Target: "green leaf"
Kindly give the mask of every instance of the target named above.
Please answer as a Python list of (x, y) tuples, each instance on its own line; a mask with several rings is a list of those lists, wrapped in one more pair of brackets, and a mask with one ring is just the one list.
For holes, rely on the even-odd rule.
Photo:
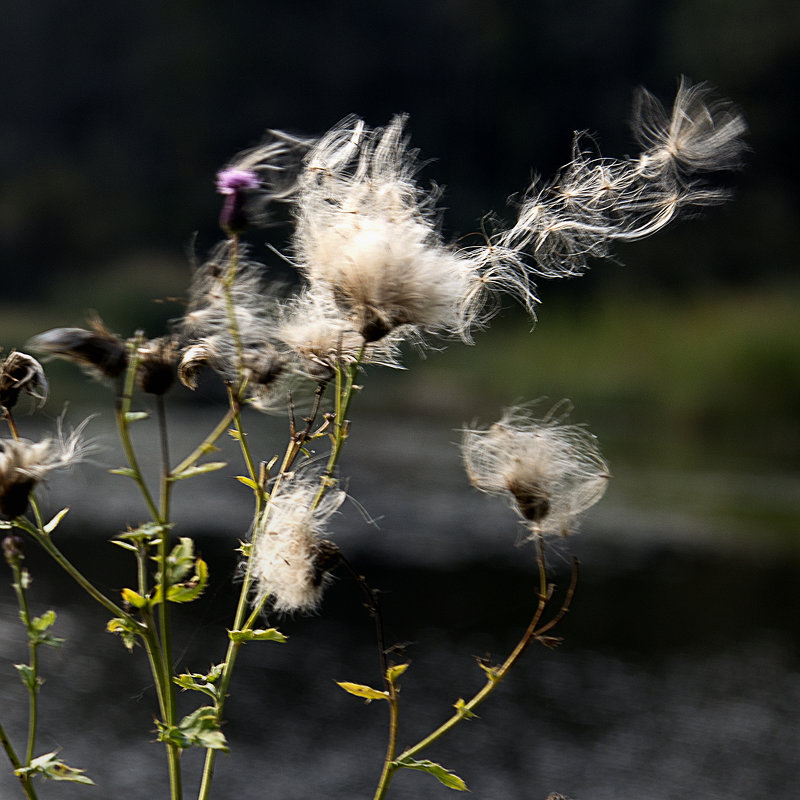
[(64, 638), (55, 637), (45, 632), (55, 623), (56, 618), (56, 614), (53, 610), (49, 610), (39, 617), (34, 618), (31, 622), (31, 628), (29, 632), (29, 638), (32, 643), (58, 647), (64, 642)]
[(151, 521), (141, 525), (134, 529), (130, 529), (115, 536), (113, 541), (119, 540), (123, 541), (140, 542), (151, 544), (174, 526), (173, 524), (165, 525)]
[(125, 467), (108, 470), (110, 474), (120, 475), (125, 477), (129, 477), (135, 480), (138, 480), (138, 474), (135, 470)]
[(134, 625), (124, 618), (112, 618), (107, 624), (106, 629), (108, 632), (120, 635), (126, 648), (130, 651), (132, 651), (137, 642), (138, 631)]
[(183, 690), (190, 690), (203, 692), (216, 701), (218, 695), (216, 687), (212, 684), (206, 681), (203, 675), (193, 674), (183, 674), (173, 678), (173, 682)]
[(336, 682), (340, 687), (349, 693), (365, 699), (367, 703), (377, 699), (384, 700), (388, 700), (389, 696), (387, 692), (376, 690), (368, 686), (349, 682)]
[(194, 600), (202, 594), (206, 587), (208, 582), (208, 568), (206, 562), (199, 558), (195, 562), (195, 568), (196, 574), (188, 581), (170, 586), (167, 592), (167, 597), (168, 601), (181, 603), (190, 602)]
[(227, 462), (208, 462), (204, 464), (188, 467), (180, 472), (169, 476), (169, 481), (176, 481), (219, 470), (227, 466)]
[(63, 517), (70, 511), (68, 506), (57, 513), (43, 528), (43, 532), (49, 535), (58, 525)]
[(26, 664), (15, 664), (14, 666), (18, 671), (23, 682), (30, 692), (35, 692), (41, 684), (41, 680), (36, 675), (32, 667)]
[(231, 641), (235, 642), (264, 641), (274, 641), (280, 643), (285, 643), (289, 638), (275, 628), (262, 629), (229, 630), (228, 634)]
[(172, 743), (182, 748), (196, 746), (208, 749), (228, 751), (227, 743), (218, 725), (215, 709), (209, 705), (197, 709), (182, 719), (178, 726), (167, 726), (162, 723), (158, 722), (159, 731), (158, 740)]
[(38, 632), (43, 632), (53, 625), (56, 619), (56, 614), (53, 610), (49, 610), (39, 617), (34, 618), (32, 621), (32, 627)]
[(488, 665), (479, 660), (478, 663), (479, 666), (484, 672), (491, 683), (497, 683), (500, 679), (498, 672), (499, 668), (495, 666)]
[(124, 601), (134, 608), (141, 609), (146, 607), (149, 600), (130, 588), (123, 588), (121, 594)]
[(395, 762), (398, 766), (427, 772), (435, 777), (443, 784), (449, 788), (459, 791), (468, 791), (466, 784), (460, 777), (447, 770), (439, 764), (428, 760), (419, 761), (411, 758), (405, 758)]
[(52, 752), (33, 759), (29, 765), (15, 770), (15, 775), (22, 777), (27, 775), (40, 774), (46, 778), (57, 781), (67, 781), (90, 785), (94, 785), (93, 781), (84, 774), (85, 770), (69, 767), (58, 758), (57, 752)]
[[(178, 542), (167, 556), (167, 571), (166, 582), (168, 586), (179, 582), (184, 579), (192, 568), (195, 560), (194, 551), (194, 543), (192, 539), (188, 537), (181, 537)], [(155, 562), (160, 564), (160, 558), (157, 554), (151, 557)], [(157, 581), (164, 582), (159, 570), (157, 574)]]
[(149, 418), (149, 413), (145, 411), (141, 411), (137, 412), (128, 412), (124, 414), (125, 421), (129, 423)]
[(240, 475), (236, 476), (236, 480), (245, 485), (255, 491), (259, 491), (260, 488), (257, 482), (246, 476)]
[(463, 698), (459, 698), (454, 705), (454, 707), (462, 718), (467, 719), (471, 719), (478, 717), (471, 710), (466, 707), (466, 704)]

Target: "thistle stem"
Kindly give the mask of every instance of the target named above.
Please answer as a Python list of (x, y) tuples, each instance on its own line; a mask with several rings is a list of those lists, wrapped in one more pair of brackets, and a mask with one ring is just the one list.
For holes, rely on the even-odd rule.
[(349, 433), (349, 423), (347, 417), (353, 397), (358, 388), (355, 383), (355, 379), (366, 348), (366, 342), (361, 348), (355, 360), (345, 368), (341, 364), (337, 364), (335, 374), (335, 407), (333, 423), (334, 431), (332, 435), (333, 442), (326, 468), (323, 474), (320, 487), (312, 505), (312, 509), (317, 507), (331, 485), (336, 466)]
[[(0, 726), (0, 744), (5, 752), (12, 766), (15, 771), (22, 768), (22, 764), (19, 759), (1, 723)], [(37, 800), (37, 796), (32, 783), (32, 776), (19, 774), (18, 777), (23, 790), (28, 800)]]
[(387, 759), (373, 800), (381, 800), (385, 797), (394, 773), (403, 766), (403, 762), (414, 757), (443, 736), (463, 720), (470, 717), (472, 711), (490, 695), (517, 662), (530, 644), (535, 640), (540, 639), (562, 619), (569, 609), (575, 590), (578, 574), (577, 560), (573, 564), (573, 570), (570, 583), (560, 610), (548, 622), (540, 624), (551, 595), (547, 580), (543, 543), (541, 539), (537, 541), (537, 563), (539, 578), (538, 603), (531, 619), (523, 635), (511, 653), (500, 667), (487, 669), (487, 682), (470, 700), (459, 707), (457, 712), (430, 734), (392, 760)]

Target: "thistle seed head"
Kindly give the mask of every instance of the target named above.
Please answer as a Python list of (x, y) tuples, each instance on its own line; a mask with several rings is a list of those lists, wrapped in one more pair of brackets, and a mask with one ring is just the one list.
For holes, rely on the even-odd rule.
[(405, 117), (395, 117), (385, 129), (369, 130), (361, 120), (348, 118), (309, 148), (295, 198), (297, 222), (294, 243), (298, 269), (306, 277), (314, 294), (326, 293), (345, 320), (367, 343), (377, 342), (396, 330), (469, 338), (470, 329), (479, 317), (480, 301), (478, 265), (468, 254), (445, 245), (438, 231), (437, 191), (424, 191), (415, 183), (416, 153), (409, 150), (403, 132)]
[(91, 330), (76, 328), (60, 328), (47, 331), (32, 338), (28, 346), (33, 350), (49, 356), (61, 358), (77, 364), (94, 377), (103, 378), (118, 378), (125, 370), (129, 361), (125, 341), (109, 331), (98, 317), (92, 317), (89, 321)]
[(165, 394), (173, 384), (175, 375), (175, 366), (177, 357), (176, 342), (172, 337), (161, 337), (148, 341), (140, 346), (138, 352), (138, 360), (137, 381), (142, 391), (150, 394), (161, 395)]
[(40, 406), (44, 404), (47, 398), (49, 386), (44, 371), (40, 363), (30, 355), (13, 350), (4, 361), (0, 359), (0, 407), (11, 409), (16, 405), (21, 392), (25, 392), (36, 400)]
[(284, 482), (277, 495), (272, 497), (258, 529), (251, 555), (258, 599), (270, 598), (276, 611), (281, 613), (310, 612), (317, 608), (328, 580), (330, 571), (338, 561), (338, 548), (325, 535), (329, 519), (337, 511), (345, 496), (343, 491), (329, 491), (315, 509), (313, 504), (319, 488), (319, 476), (311, 475), (294, 478)]
[(92, 446), (83, 442), (81, 437), (88, 420), (86, 420), (68, 435), (63, 434), (60, 423), (56, 438), (47, 438), (37, 442), (32, 442), (25, 439), (0, 439), (0, 514), (12, 519), (25, 513), (28, 506), (30, 492), (53, 470), (68, 467), (80, 462), (91, 451)]
[(485, 430), (468, 428), (463, 432), (462, 453), (468, 477), (474, 486), (484, 492), (508, 496), (533, 537), (556, 533), (564, 535), (574, 530), (575, 517), (598, 501), (605, 491), (609, 475), (608, 467), (600, 454), (593, 436), (580, 426), (563, 424), (551, 415), (542, 420), (534, 419), (527, 408), (517, 407), (507, 410), (501, 420)]

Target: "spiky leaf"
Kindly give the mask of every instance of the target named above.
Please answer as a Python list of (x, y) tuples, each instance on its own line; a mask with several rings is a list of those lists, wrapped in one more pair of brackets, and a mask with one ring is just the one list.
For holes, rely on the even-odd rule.
[(286, 643), (287, 637), (275, 628), (262, 629), (229, 630), (228, 634), (231, 641), (235, 642), (264, 641), (274, 641), (280, 643)]
[(437, 763), (427, 760), (418, 761), (410, 758), (397, 760), (397, 766), (423, 771), (433, 775), (443, 784), (449, 788), (459, 791), (468, 791), (466, 784), (460, 777), (449, 771)]
[(90, 785), (94, 785), (93, 781), (84, 774), (85, 770), (70, 767), (58, 758), (58, 753), (54, 751), (33, 759), (29, 765), (15, 770), (15, 775), (20, 776), (39, 774), (49, 779), (57, 781), (67, 781)]

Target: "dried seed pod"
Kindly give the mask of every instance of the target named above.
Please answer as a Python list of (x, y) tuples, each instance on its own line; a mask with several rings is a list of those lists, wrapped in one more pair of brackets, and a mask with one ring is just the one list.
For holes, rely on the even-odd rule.
[(0, 361), (0, 406), (10, 410), (15, 406), (21, 392), (25, 392), (42, 404), (46, 401), (49, 387), (44, 371), (40, 363), (30, 355), (17, 351), (12, 351), (5, 360)]
[(94, 317), (89, 320), (91, 330), (76, 328), (58, 328), (47, 331), (34, 337), (29, 341), (29, 347), (37, 352), (74, 362), (96, 377), (105, 378), (118, 378), (125, 370), (129, 361), (125, 341), (107, 329), (99, 317)]

